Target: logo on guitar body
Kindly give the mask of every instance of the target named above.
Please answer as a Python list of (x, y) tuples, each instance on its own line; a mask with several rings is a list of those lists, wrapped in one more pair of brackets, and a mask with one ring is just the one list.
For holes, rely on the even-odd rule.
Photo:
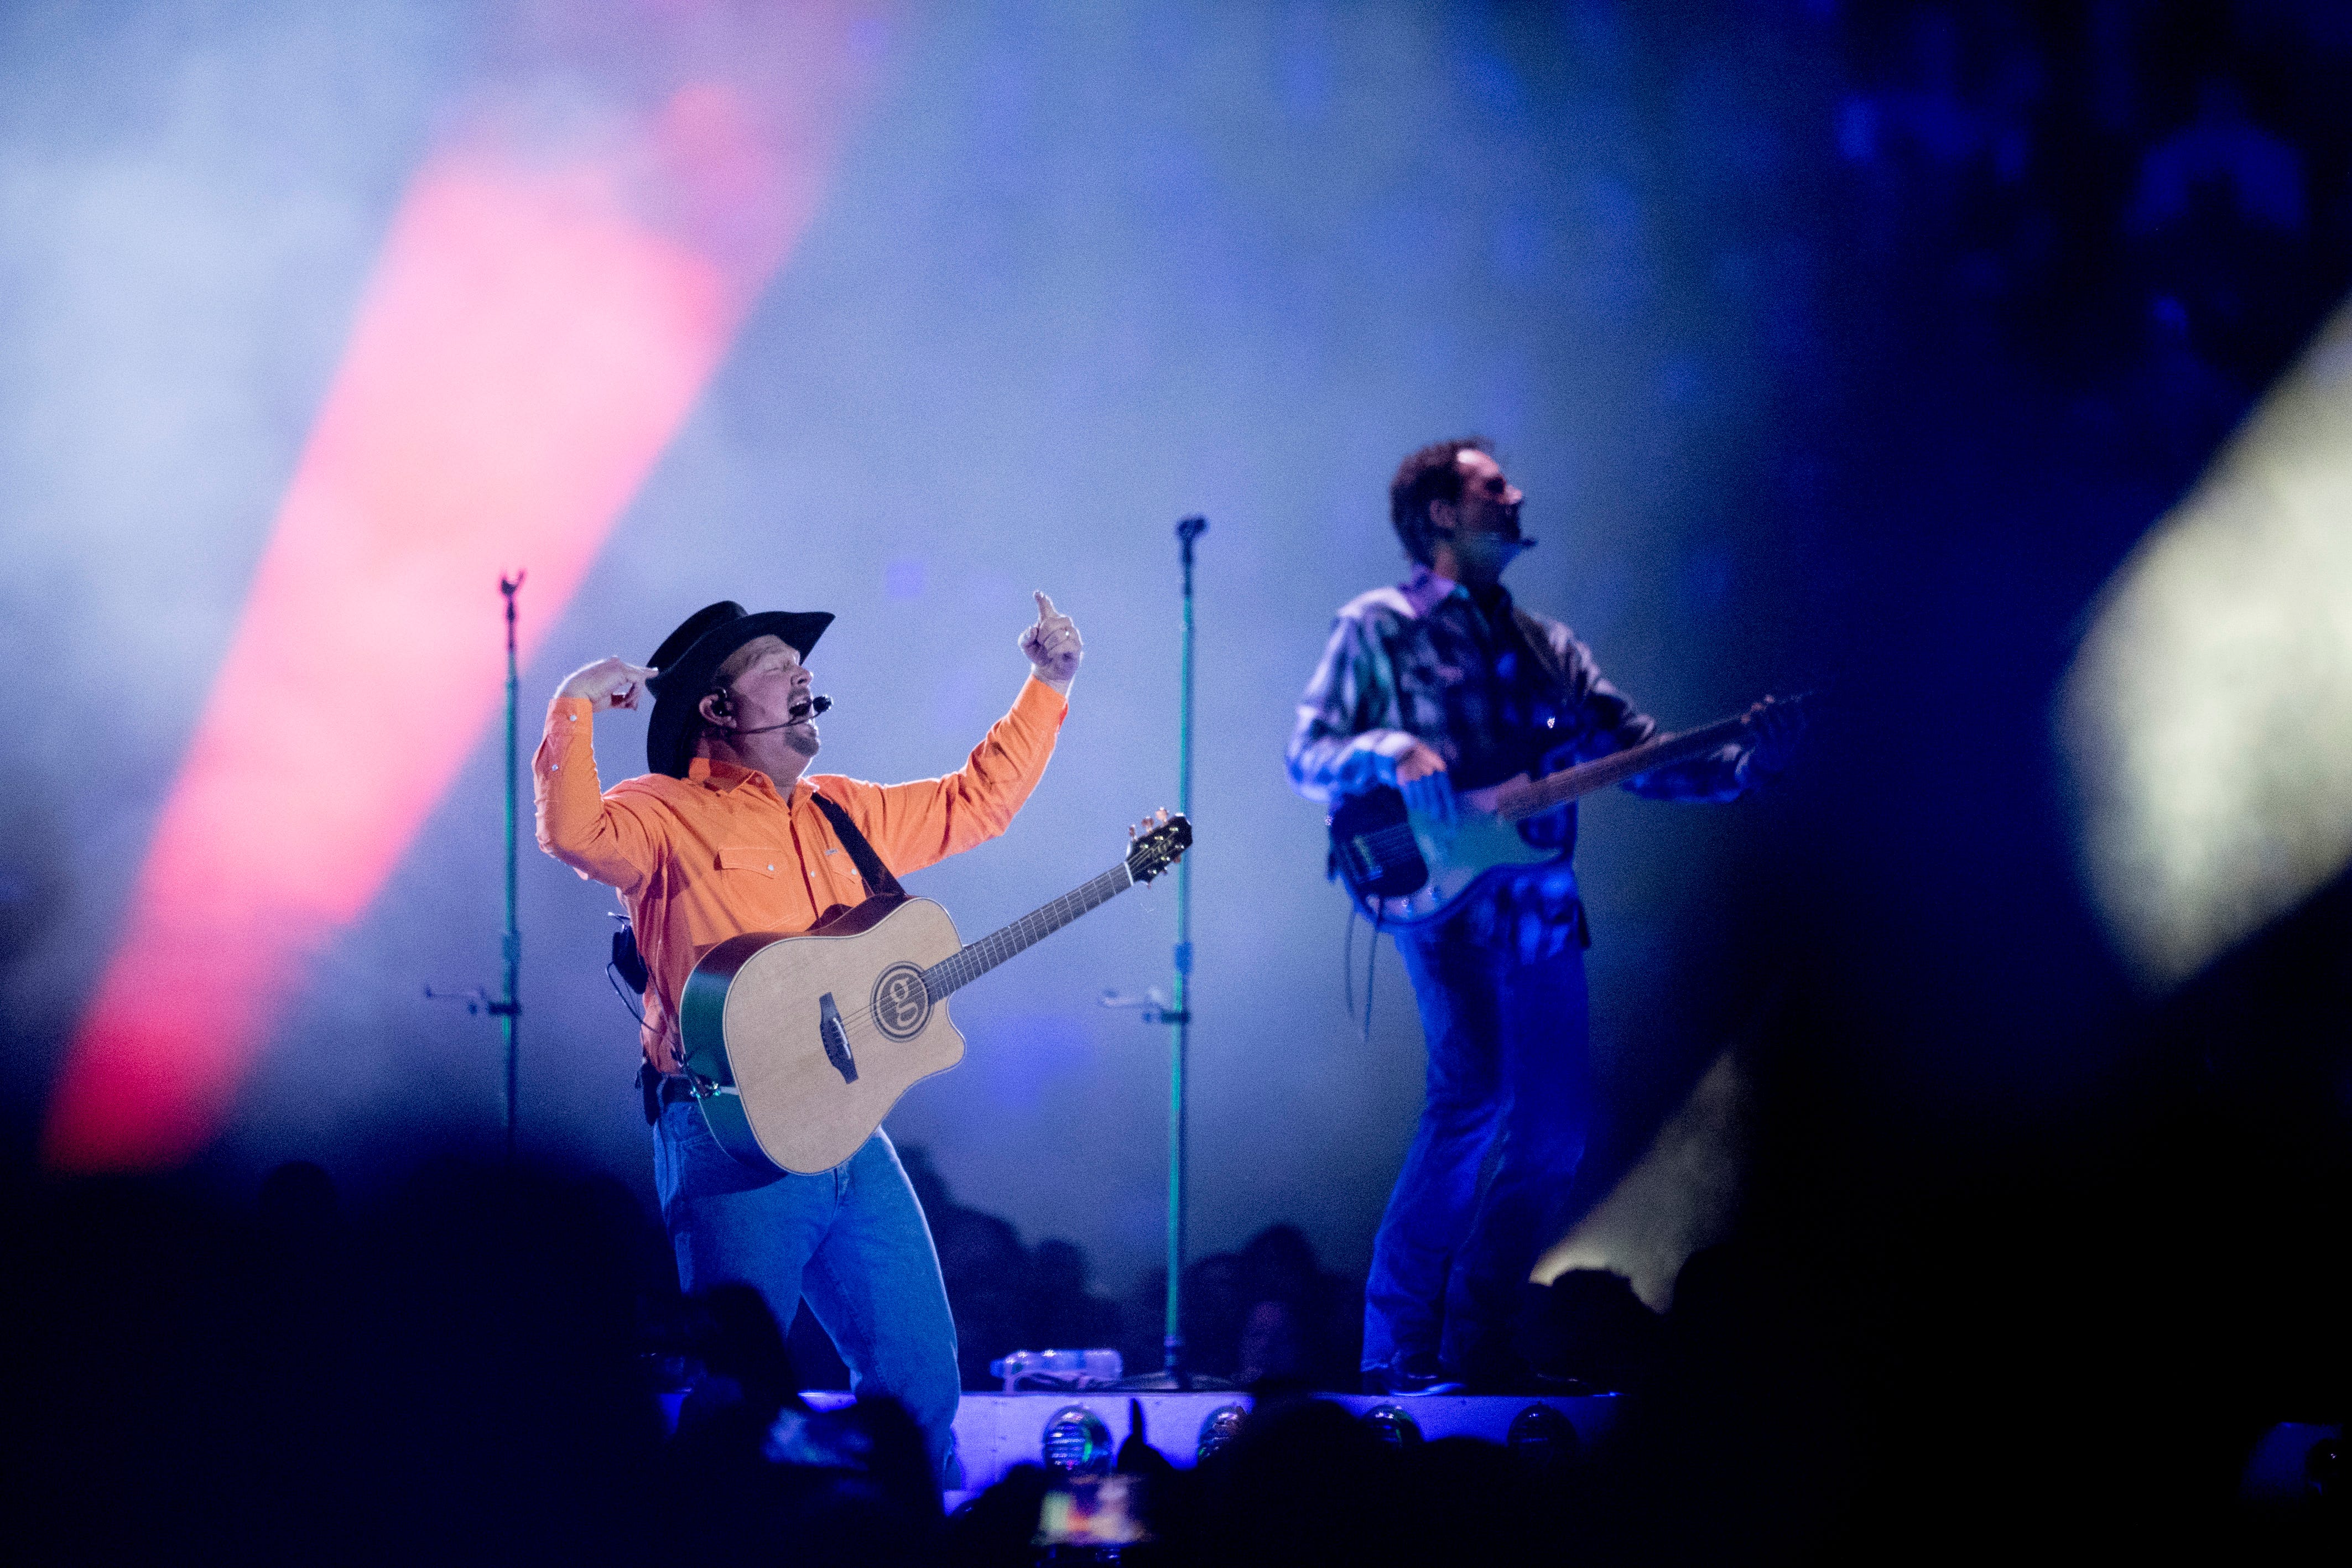
[(872, 995), (872, 1012), (877, 1024), (885, 1035), (895, 1040), (907, 1040), (920, 1031), (929, 1018), (932, 1003), (919, 967), (903, 961), (887, 967), (876, 981)]

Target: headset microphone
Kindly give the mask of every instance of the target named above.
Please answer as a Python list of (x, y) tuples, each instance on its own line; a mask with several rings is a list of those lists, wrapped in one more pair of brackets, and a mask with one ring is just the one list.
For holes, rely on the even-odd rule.
[[(809, 699), (809, 711), (803, 717), (813, 718), (828, 711), (834, 706), (831, 697), (820, 695)], [(739, 728), (732, 732), (737, 737), (790, 727), (794, 724), (802, 722), (801, 718), (792, 718), (783, 723), (752, 728)]]

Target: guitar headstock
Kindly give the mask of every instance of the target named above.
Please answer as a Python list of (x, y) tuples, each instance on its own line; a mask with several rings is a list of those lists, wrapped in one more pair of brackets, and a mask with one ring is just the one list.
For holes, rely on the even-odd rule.
[(1769, 716), (1787, 723), (1793, 715), (1801, 720), (1808, 703), (1816, 697), (1817, 694), (1812, 688), (1784, 695), (1768, 695), (1750, 706), (1740, 716), (1743, 725), (1751, 729), (1758, 727), (1759, 721)]
[(1186, 816), (1168, 813), (1164, 809), (1154, 817), (1148, 817), (1136, 828), (1129, 830), (1131, 842), (1126, 859), (1127, 868), (1135, 883), (1147, 883), (1175, 864), (1192, 842), (1192, 831)]

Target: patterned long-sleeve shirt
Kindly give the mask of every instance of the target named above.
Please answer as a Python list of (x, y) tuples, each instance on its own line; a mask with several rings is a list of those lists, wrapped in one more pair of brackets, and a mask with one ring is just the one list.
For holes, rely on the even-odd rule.
[[(1374, 784), (1381, 758), (1397, 758), (1419, 740), (1444, 757), (1456, 789), (1476, 789), (1523, 773), (1537, 776), (1635, 746), (1651, 737), (1657, 727), (1601, 675), (1590, 651), (1563, 624), (1517, 607), (1499, 587), (1484, 605), (1468, 588), (1420, 566), (1405, 582), (1364, 593), (1340, 609), (1324, 654), (1302, 698), (1286, 760), (1293, 787), (1310, 800), (1326, 803)], [(1747, 784), (1742, 750), (1732, 746), (1639, 776), (1622, 787), (1641, 796), (1676, 800), (1727, 800), (1740, 795)], [(1516, 893), (1544, 906), (1546, 925), (1580, 925), (1573, 883), (1564, 864), (1553, 872), (1533, 867)], [(1521, 825), (1530, 843), (1573, 850), (1576, 816), (1573, 803)], [(1488, 879), (1510, 892), (1512, 877)]]

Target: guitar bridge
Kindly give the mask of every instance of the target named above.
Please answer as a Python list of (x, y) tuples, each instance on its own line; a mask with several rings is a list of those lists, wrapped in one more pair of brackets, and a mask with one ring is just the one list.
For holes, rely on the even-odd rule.
[(829, 991), (820, 997), (820, 1036), (827, 1059), (844, 1079), (845, 1084), (857, 1082), (858, 1071), (846, 1035), (845, 1029), (832, 995)]

